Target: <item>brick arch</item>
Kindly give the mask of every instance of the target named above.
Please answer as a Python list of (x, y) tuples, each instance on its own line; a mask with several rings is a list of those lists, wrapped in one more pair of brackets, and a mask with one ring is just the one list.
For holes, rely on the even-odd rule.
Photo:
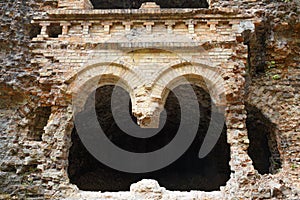
[(179, 54), (178, 54), (179, 59), (174, 60), (171, 62), (164, 65), (161, 70), (157, 71), (155, 74), (156, 80), (164, 73), (169, 69), (175, 67), (177, 67), (187, 65), (192, 65), (194, 63), (198, 63), (195, 65), (199, 66), (202, 66), (209, 67), (208, 65), (211, 64), (210, 67), (213, 66), (214, 64), (213, 62), (209, 60), (210, 61), (203, 60), (198, 62), (193, 62), (194, 59), (185, 58), (185, 57)]
[[(133, 90), (141, 85), (142, 79), (133, 71), (127, 67), (123, 65), (116, 63), (99, 63), (86, 67), (68, 80), (71, 82), (69, 86), (68, 91), (73, 97), (73, 103), (81, 109), (88, 96), (91, 92), (99, 87), (106, 85), (116, 85), (121, 87), (127, 91), (130, 95), (133, 104), (135, 101), (134, 94)], [(80, 94), (80, 98), (78, 98)]]
[(170, 91), (181, 85), (185, 84), (190, 83), (197, 86), (203, 88), (208, 94), (209, 92), (209, 91), (206, 84), (204, 79), (201, 76), (193, 74), (188, 74), (181, 76), (177, 77), (170, 82), (164, 89), (162, 97), (162, 101), (164, 105), (165, 103)]
[(225, 93), (226, 83), (217, 68), (213, 68), (202, 64), (189, 62), (184, 62), (177, 65), (170, 67), (166, 70), (160, 73), (156, 79), (153, 86), (152, 92), (152, 96), (156, 97), (160, 97), (163, 103), (167, 96), (169, 92), (169, 90), (174, 88), (187, 81), (197, 85), (208, 91), (213, 101), (217, 105), (225, 105)]

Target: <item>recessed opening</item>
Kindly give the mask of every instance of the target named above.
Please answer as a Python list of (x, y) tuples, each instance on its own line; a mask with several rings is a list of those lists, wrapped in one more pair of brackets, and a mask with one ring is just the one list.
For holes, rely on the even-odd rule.
[[(151, 173), (135, 174), (121, 172), (110, 168), (95, 159), (86, 149), (82, 143), (75, 128), (72, 133), (72, 145), (69, 152), (69, 164), (68, 171), (70, 182), (77, 185), (81, 190), (92, 191), (128, 191), (131, 184), (139, 181), (144, 178), (157, 180), (161, 186), (165, 187), (169, 190), (178, 190), (182, 191), (199, 190), (208, 191), (219, 190), (219, 186), (224, 186), (230, 177), (230, 170), (229, 166), (230, 154), (229, 146), (226, 139), (226, 129), (225, 125), (221, 136), (212, 151), (203, 159), (198, 158), (199, 151), (209, 125), (211, 109), (211, 103), (209, 94), (199, 87), (193, 86), (194, 90), (197, 95), (201, 116), (197, 135), (194, 141), (190, 147), (177, 161), (163, 169)], [(99, 123), (106, 135), (113, 143), (126, 150), (133, 152), (150, 152), (161, 148), (170, 142), (175, 136), (180, 124), (180, 106), (174, 93), (170, 92), (166, 102), (165, 108), (167, 113), (167, 117), (165, 125), (158, 134), (150, 138), (146, 139), (135, 138), (124, 133), (115, 123), (112, 115), (111, 106), (111, 95), (115, 86), (104, 86), (97, 89), (95, 96), (96, 108)], [(121, 88), (116, 86), (116, 90), (128, 95), (130, 95)], [(184, 90), (185, 84), (174, 89), (177, 90)], [(89, 100), (84, 109), (90, 109)], [(132, 116), (132, 120), (136, 119)]]
[(267, 37), (269, 30), (269, 25), (268, 25), (264, 22), (265, 23), (257, 24), (255, 26), (255, 31), (253, 32), (249, 30), (244, 31), (242, 34), (245, 46), (246, 44), (248, 48), (248, 51), (247, 68), (248, 73), (251, 77), (260, 74), (265, 74), (267, 69), (274, 66), (270, 65), (272, 63), (267, 63), (266, 57), (267, 57), (265, 52), (268, 50), (266, 50), (267, 44), (266, 46)]
[(36, 37), (41, 33), (41, 26), (38, 24), (31, 24), (30, 26), (29, 33), (30, 39), (32, 39)]
[(160, 5), (161, 8), (208, 8), (208, 4), (207, 0), (111, 0), (113, 1), (107, 0), (90, 0), (93, 5), (95, 9), (137, 9), (141, 7), (142, 3), (147, 2), (156, 2), (156, 4)]
[(51, 23), (47, 28), (47, 33), (49, 37), (54, 38), (58, 38), (58, 36), (62, 34), (62, 28), (59, 23)]
[(50, 116), (51, 114), (51, 107), (38, 107), (35, 112), (34, 117), (34, 119), (31, 126), (29, 130), (28, 139), (38, 141), (42, 141), (42, 136), (44, 132), (44, 128), (47, 124)]
[[(175, 162), (163, 169), (149, 173), (137, 174), (121, 172), (110, 168), (95, 159), (86, 149), (82, 143), (75, 128), (72, 133), (72, 145), (69, 152), (69, 160), (68, 173), (70, 182), (77, 185), (81, 190), (90, 191), (128, 191), (132, 183), (135, 183), (145, 178), (157, 180), (161, 186), (165, 187), (169, 190), (177, 190), (184, 191), (197, 190), (210, 191), (219, 190), (219, 186), (224, 186), (230, 177), (230, 169), (229, 165), (230, 155), (230, 149), (226, 137), (226, 127), (224, 126), (221, 136), (212, 151), (203, 159), (198, 158), (199, 150), (203, 141), (209, 125), (211, 113), (211, 100), (209, 94), (199, 87), (193, 86), (194, 90), (197, 95), (201, 115), (197, 135), (189, 149)], [(136, 138), (128, 135), (121, 130), (116, 124), (112, 115), (111, 106), (111, 96), (114, 86), (104, 86), (97, 89), (95, 95), (96, 109), (99, 123), (108, 138), (115, 144), (123, 149), (133, 152), (149, 152), (157, 150), (168, 144), (175, 136), (181, 121), (180, 110), (180, 105), (175, 95), (171, 91), (167, 99), (165, 107), (167, 114), (165, 125), (155, 136), (146, 139)], [(123, 89), (116, 86), (116, 90), (124, 93), (123, 96), (130, 95)], [(186, 85), (181, 85), (174, 90), (185, 90)], [(90, 109), (91, 102), (88, 100), (84, 109)], [(117, 105), (121, 107), (129, 105)], [(131, 116), (134, 121), (135, 117)], [(127, 112), (131, 112), (128, 108)], [(190, 112), (194, 112), (191, 108)]]
[(246, 123), (248, 132), (248, 136), (250, 141), (248, 152), (249, 155), (253, 161), (254, 168), (261, 174), (275, 173), (281, 168), (281, 164), (280, 155), (278, 149), (276, 135), (275, 136), (276, 130), (276, 126), (272, 123), (262, 114), (260, 110), (253, 106), (248, 105), (246, 106), (247, 112), (247, 119)]

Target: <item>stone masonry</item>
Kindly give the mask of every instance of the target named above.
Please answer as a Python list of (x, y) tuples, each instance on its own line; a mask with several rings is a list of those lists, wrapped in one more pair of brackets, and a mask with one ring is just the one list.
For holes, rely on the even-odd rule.
[[(299, 2), (295, 0), (284, 1), (278, 0), (243, 0), (239, 1), (225, 0), (208, 0), (209, 8), (174, 8), (166, 9), (153, 2), (143, 3), (139, 9), (94, 9), (90, 0), (16, 0), (1, 2), (0, 65), (0, 138), (0, 199), (209, 199), (300, 199), (300, 193), (300, 104), (300, 33)], [(82, 108), (89, 93), (101, 86), (114, 84), (122, 87), (129, 93), (132, 104), (132, 112), (140, 126), (144, 128), (158, 128), (159, 116), (170, 90), (180, 85), (183, 79), (202, 88), (210, 94), (218, 109), (224, 110), (227, 130), (227, 141), (230, 146), (230, 180), (217, 191), (210, 192), (196, 191), (184, 192), (168, 191), (153, 180), (146, 180), (133, 184), (128, 192), (105, 193), (81, 191), (74, 185), (70, 183), (67, 170), (69, 150), (72, 144), (71, 135), (74, 126), (72, 105)], [(252, 160), (248, 154), (249, 142), (246, 123), (247, 115), (246, 106), (255, 106), (274, 126), (274, 136), (282, 165), (276, 173), (260, 175), (254, 167)], [(73, 99), (79, 95), (83, 97), (78, 102)]]

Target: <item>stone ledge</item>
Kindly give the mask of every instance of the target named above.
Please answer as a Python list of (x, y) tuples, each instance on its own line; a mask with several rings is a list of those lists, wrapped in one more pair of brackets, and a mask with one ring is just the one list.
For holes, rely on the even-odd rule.
[[(48, 15), (52, 18), (66, 18), (83, 17), (86, 21), (90, 16), (94, 19), (98, 16), (112, 18), (116, 19), (122, 16), (123, 18), (129, 15), (132, 17), (135, 16), (139, 16), (139, 18), (149, 18), (149, 16), (158, 18), (167, 17), (168, 19), (175, 18), (180, 18), (180, 19), (193, 17), (197, 18), (218, 19), (218, 18), (225, 19), (236, 19), (234, 18), (242, 19), (246, 19), (253, 18), (253, 16), (248, 14), (241, 14), (237, 11), (229, 10), (207, 9), (200, 8), (198, 9), (180, 9), (173, 8), (169, 9), (159, 9), (159, 13), (152, 9), (105, 9), (83, 10), (67, 10), (63, 9), (51, 10), (48, 11)], [(34, 18), (37, 19), (39, 18)]]

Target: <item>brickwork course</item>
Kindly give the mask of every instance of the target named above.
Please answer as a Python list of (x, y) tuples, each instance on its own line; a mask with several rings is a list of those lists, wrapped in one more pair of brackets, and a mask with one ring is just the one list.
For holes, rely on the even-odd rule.
[[(165, 4), (160, 1), (148, 3), (133, 0), (131, 7), (114, 9), (95, 9), (97, 1), (81, 0), (3, 0), (0, 9), (0, 152), (0, 199), (256, 199), (300, 199), (300, 17), (300, 2), (296, 0), (211, 0), (200, 5), (208, 8), (192, 8), (188, 1), (182, 1), (182, 5), (188, 8), (165, 8)], [(195, 190), (186, 192), (172, 191), (160, 186), (155, 180), (144, 180), (132, 184), (129, 191), (103, 193), (78, 190), (77, 186), (71, 183), (68, 174), (69, 150), (72, 145), (71, 133), (74, 127), (72, 105), (77, 104), (82, 107), (86, 99), (81, 102), (73, 102), (73, 95), (92, 92), (85, 85), (101, 77), (98, 86), (115, 84), (122, 87), (129, 93), (132, 104), (132, 112), (141, 127), (157, 127), (160, 110), (165, 106), (169, 92), (165, 89), (178, 87), (181, 83), (178, 79), (182, 77), (208, 92), (216, 106), (225, 109), (227, 142), (230, 146), (230, 179), (219, 190), (208, 192)], [(258, 171), (248, 150), (251, 143), (249, 123), (250, 114), (259, 116), (269, 122), (268, 129), (273, 133), (269, 138), (269, 146), (273, 160), (270, 173), (262, 174)], [(101, 1), (102, 5), (114, 5), (115, 1)]]

